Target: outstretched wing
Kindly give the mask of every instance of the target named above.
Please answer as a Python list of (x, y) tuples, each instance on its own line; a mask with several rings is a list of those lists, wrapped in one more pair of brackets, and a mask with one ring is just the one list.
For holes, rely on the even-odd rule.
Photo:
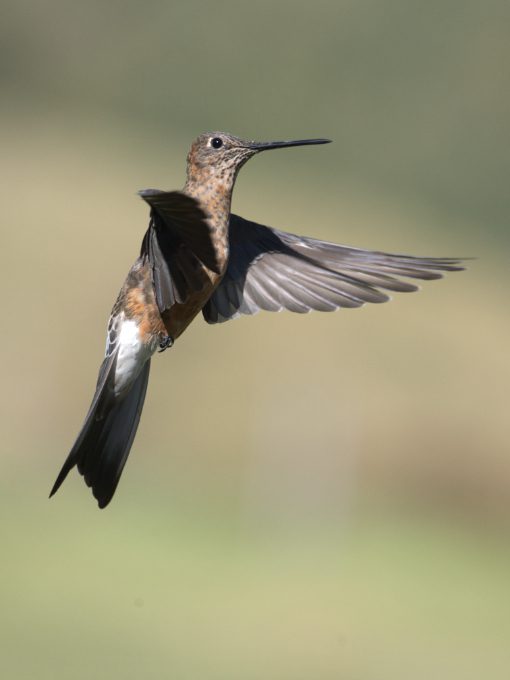
[(417, 286), (398, 277), (429, 280), (441, 278), (444, 271), (455, 271), (463, 269), (460, 260), (455, 258), (422, 258), (357, 249), (283, 232), (231, 215), (230, 224), (230, 258), (226, 274), (203, 310), (205, 320), (210, 323), (223, 322), (243, 314), (253, 314), (260, 310), (277, 311), (285, 309), (303, 314), (311, 310), (332, 311), (340, 307), (359, 307), (367, 302), (378, 303), (387, 301), (390, 297), (380, 289), (401, 292), (416, 291)]
[(141, 197), (151, 206), (151, 221), (142, 243), (141, 256), (148, 259), (151, 266), (157, 304), (161, 314), (176, 303), (184, 303), (193, 292), (202, 290), (204, 285), (203, 266), (219, 274), (220, 267), (211, 238), (211, 230), (204, 213), (195, 199), (178, 191), (166, 192), (152, 189), (148, 189), (140, 192)]

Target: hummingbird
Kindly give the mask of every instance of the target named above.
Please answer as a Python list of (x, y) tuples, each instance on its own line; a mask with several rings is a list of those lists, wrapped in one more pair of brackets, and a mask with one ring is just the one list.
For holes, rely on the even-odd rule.
[(187, 158), (187, 178), (182, 191), (143, 190), (138, 193), (150, 208), (149, 226), (142, 240), (140, 253), (130, 270), (114, 305), (108, 322), (105, 355), (99, 371), (95, 394), (81, 430), (51, 490), (50, 497), (57, 491), (71, 469), (76, 466), (101, 508), (107, 506), (114, 494), (134, 440), (145, 398), (152, 355), (170, 348), (201, 311), (207, 323), (215, 324), (263, 310), (305, 313), (311, 310), (332, 311), (342, 307), (356, 308), (368, 303), (383, 303), (389, 299), (386, 291), (409, 292), (419, 289), (407, 279), (441, 279), (442, 272), (463, 270), (461, 259), (416, 257), (359, 249), (285, 232), (244, 219), (230, 212), (233, 189), (239, 170), (252, 157), (266, 150), (330, 143), (327, 138), (264, 142), (248, 141), (223, 132), (202, 133), (193, 143)]

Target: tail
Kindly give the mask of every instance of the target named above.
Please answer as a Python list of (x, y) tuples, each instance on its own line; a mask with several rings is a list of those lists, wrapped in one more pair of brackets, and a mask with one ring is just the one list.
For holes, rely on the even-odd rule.
[(110, 501), (114, 494), (133, 442), (137, 429), (144, 402), (149, 376), (150, 360), (148, 360), (126, 396), (121, 399), (113, 398), (107, 380), (100, 380), (93, 402), (81, 431), (59, 474), (50, 494), (50, 498), (55, 494), (71, 469), (77, 464), (79, 473), (84, 476), (86, 484), (91, 488), (100, 508), (104, 508)]

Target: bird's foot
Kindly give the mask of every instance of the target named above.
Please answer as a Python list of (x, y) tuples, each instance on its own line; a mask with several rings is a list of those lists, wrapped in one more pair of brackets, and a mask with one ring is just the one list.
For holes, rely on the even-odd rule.
[(164, 351), (168, 348), (173, 346), (174, 342), (174, 341), (172, 337), (168, 335), (165, 336), (163, 336), (159, 344), (159, 348), (161, 348), (157, 351), (160, 353)]

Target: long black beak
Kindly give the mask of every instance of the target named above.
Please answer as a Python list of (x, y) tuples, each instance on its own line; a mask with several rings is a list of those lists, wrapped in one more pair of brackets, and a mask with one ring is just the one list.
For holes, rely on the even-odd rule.
[(248, 145), (249, 148), (258, 151), (281, 148), (297, 146), (326, 144), (331, 142), (332, 140), (321, 138), (316, 139), (311, 139), (297, 140), (285, 141), (263, 142), (253, 142)]

